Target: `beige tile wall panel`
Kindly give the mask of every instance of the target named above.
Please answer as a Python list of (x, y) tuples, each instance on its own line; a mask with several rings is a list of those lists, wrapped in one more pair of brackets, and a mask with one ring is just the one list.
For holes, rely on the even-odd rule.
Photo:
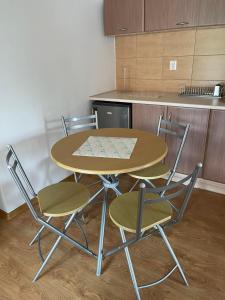
[[(213, 86), (219, 82), (225, 82), (225, 28), (220, 28), (204, 28), (166, 32), (141, 34), (136, 35), (116, 37), (117, 82), (118, 88), (123, 90), (154, 91), (166, 91), (177, 92), (182, 85), (209, 86)], [(178, 63), (176, 71), (169, 71), (169, 61), (176, 58)], [(126, 80), (124, 87), (123, 74), (123, 68), (126, 68), (126, 77), (130, 80)]]
[(162, 36), (163, 42), (163, 56), (185, 56), (192, 55), (194, 54), (194, 50), (195, 38), (196, 30), (188, 30), (184, 31), (180, 31), (168, 32), (163, 33), (163, 38)]
[(117, 78), (136, 78), (136, 58), (130, 58), (128, 59), (117, 59), (116, 64), (116, 74)]
[(224, 54), (225, 56), (225, 28), (219, 28), (217, 29), (205, 29), (197, 30), (196, 37), (195, 55), (209, 55)]
[(188, 87), (191, 83), (191, 81), (189, 80), (163, 80), (162, 83), (162, 89), (160, 89), (164, 92), (173, 92), (178, 93), (182, 87), (183, 88), (186, 84)]
[(116, 57), (119, 58), (135, 58), (136, 56), (136, 35), (131, 35), (133, 36), (126, 36), (116, 37), (115, 44), (116, 42)]
[[(163, 60), (163, 77), (161, 78), (166, 79), (187, 80), (191, 79), (192, 74), (193, 56), (186, 56), (182, 57), (164, 57)], [(170, 60), (176, 60), (177, 62), (177, 70), (173, 71), (172, 72), (169, 68)]]
[(219, 83), (224, 83), (225, 85), (225, 80), (223, 81), (217, 80), (219, 81), (210, 81), (204, 80), (206, 81), (196, 80), (192, 80), (191, 85), (194, 86), (206, 87), (210, 86), (214, 86)]
[(225, 55), (217, 55), (215, 56), (195, 56), (194, 58), (193, 73), (192, 79), (195, 80), (224, 80), (225, 78)]
[(146, 58), (157, 57), (161, 57), (163, 53), (163, 49), (162, 36), (164, 36), (160, 33), (157, 33), (153, 34), (148, 34), (138, 35), (137, 38), (137, 57), (140, 58)]
[(136, 79), (136, 91), (162, 91), (162, 81), (160, 80), (150, 80)]
[(162, 75), (162, 58), (138, 58), (137, 61), (137, 65), (136, 78), (139, 79), (161, 79)]
[(136, 91), (136, 80), (134, 79), (117, 79), (117, 90), (122, 91)]

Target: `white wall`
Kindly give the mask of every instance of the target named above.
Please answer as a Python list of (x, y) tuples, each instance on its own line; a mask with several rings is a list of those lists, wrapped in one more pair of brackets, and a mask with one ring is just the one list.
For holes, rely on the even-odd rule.
[(61, 115), (86, 114), (89, 110), (88, 96), (100, 92), (115, 88), (115, 68), (114, 39), (105, 37), (103, 33), (102, 16), (102, 10), (103, 0), (0, 0), (0, 7), (0, 208), (8, 212), (21, 205), (23, 201), (6, 169), (4, 145), (10, 143), (14, 146), (35, 188), (38, 189), (50, 183), (58, 181), (67, 175), (65, 171), (55, 166), (49, 158), (49, 152), (53, 143), (63, 135), (59, 120)]

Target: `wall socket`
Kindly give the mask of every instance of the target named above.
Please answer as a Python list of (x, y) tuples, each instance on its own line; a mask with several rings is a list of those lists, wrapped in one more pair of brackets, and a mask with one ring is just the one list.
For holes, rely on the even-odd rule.
[(169, 69), (170, 71), (174, 71), (177, 70), (177, 60), (171, 60), (169, 65)]

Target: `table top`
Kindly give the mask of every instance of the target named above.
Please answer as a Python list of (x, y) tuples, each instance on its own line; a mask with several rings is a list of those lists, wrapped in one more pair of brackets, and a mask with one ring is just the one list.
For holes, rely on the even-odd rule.
[[(164, 140), (160, 137), (148, 132), (134, 129), (116, 128), (106, 128), (108, 129), (89, 130), (70, 135), (60, 140), (52, 147), (51, 154), (51, 158), (58, 166), (71, 171), (86, 174), (94, 174), (109, 175), (126, 173), (143, 169), (151, 166), (161, 161), (166, 156), (168, 149)], [(106, 158), (98, 157), (74, 156), (73, 153), (76, 150), (86, 141), (89, 136), (120, 137), (137, 138), (137, 142), (130, 158), (131, 159)]]

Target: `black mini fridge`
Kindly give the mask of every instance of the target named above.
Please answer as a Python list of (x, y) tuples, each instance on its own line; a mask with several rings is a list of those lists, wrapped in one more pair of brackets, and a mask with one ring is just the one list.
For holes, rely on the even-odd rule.
[(94, 101), (92, 105), (93, 111), (93, 112), (97, 111), (98, 115), (98, 124), (99, 128), (132, 128), (132, 106), (131, 104), (127, 104), (115, 102)]

